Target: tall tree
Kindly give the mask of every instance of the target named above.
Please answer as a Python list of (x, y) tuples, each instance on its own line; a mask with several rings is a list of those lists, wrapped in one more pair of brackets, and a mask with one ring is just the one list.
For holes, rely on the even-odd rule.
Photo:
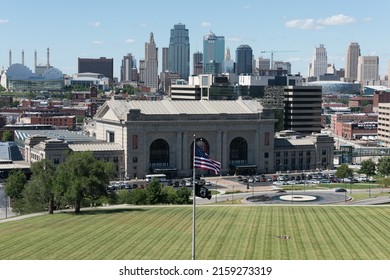
[(12, 170), (9, 175), (5, 183), (5, 187), (4, 188), (5, 194), (11, 198), (13, 200), (17, 200), (22, 198), (23, 196), (23, 191), (27, 182), (27, 180), (24, 172), (20, 170)]
[(31, 167), (32, 175), (31, 180), (27, 184), (23, 194), (25, 200), (26, 208), (31, 210), (28, 212), (33, 212), (42, 210), (47, 209), (49, 214), (53, 214), (55, 202), (54, 196), (55, 185), (54, 187), (55, 181), (54, 180), (55, 168), (50, 160), (46, 159), (36, 162), (32, 163)]
[(373, 159), (366, 159), (368, 160), (363, 160), (361, 163), (361, 168), (360, 166), (359, 173), (361, 174), (365, 174), (367, 177), (367, 179), (371, 176), (375, 175), (376, 168), (376, 164), (371, 160)]
[(80, 211), (83, 199), (88, 198), (95, 200), (107, 194), (106, 187), (109, 183), (110, 180), (114, 178), (115, 171), (115, 167), (113, 163), (98, 160), (94, 158), (91, 152), (72, 152), (64, 163), (58, 166), (55, 173), (56, 194), (64, 199), (67, 204), (75, 206), (75, 213), (79, 213)]
[(379, 158), (377, 165), (377, 169), (378, 173), (382, 175), (383, 176), (388, 177), (390, 174), (390, 157), (386, 156), (388, 157), (383, 157)]
[(342, 163), (337, 169), (335, 175), (337, 175), (335, 176), (344, 180), (346, 178), (352, 177), (353, 173), (353, 171), (346, 163)]

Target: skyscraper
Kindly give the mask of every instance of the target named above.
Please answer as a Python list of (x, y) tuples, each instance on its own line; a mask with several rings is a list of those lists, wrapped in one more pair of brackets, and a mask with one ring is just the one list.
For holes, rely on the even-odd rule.
[(158, 89), (158, 49), (156, 46), (153, 33), (150, 33), (150, 37), (149, 42), (145, 42), (145, 77), (144, 84), (147, 86), (156, 90)]
[(349, 82), (353, 82), (357, 80), (358, 64), (358, 60), (360, 55), (361, 55), (360, 51), (360, 47), (358, 43), (354, 42), (351, 42), (347, 49), (346, 53), (345, 72), (345, 79)]
[(216, 36), (211, 30), (210, 33), (203, 37), (203, 72), (206, 74), (222, 74), (222, 64), (224, 60), (225, 44), (225, 40), (224, 36)]
[(169, 48), (165, 47), (163, 47), (162, 50), (162, 72), (170, 71), (169, 70)]
[(199, 52), (194, 53), (193, 56), (193, 75), (197, 75), (196, 76), (203, 73), (203, 53), (198, 51)]
[(376, 81), (380, 80), (379, 79), (379, 57), (377, 56), (359, 56), (358, 65), (357, 79), (361, 84), (366, 85), (376, 85)]
[(304, 135), (321, 132), (321, 116), (322, 94), (322, 86), (286, 86), (284, 89), (284, 130), (293, 130)]
[(131, 53), (128, 53), (127, 55), (123, 57), (122, 61), (121, 70), (121, 81), (135, 81), (137, 77), (133, 77), (134, 71), (135, 73), (134, 69), (136, 69), (136, 61), (134, 57)]
[(173, 30), (172, 28), (170, 33), (169, 54), (169, 72), (175, 72), (180, 73), (181, 80), (182, 79), (188, 80), (190, 73), (190, 52), (189, 31), (190, 30), (186, 29), (184, 24), (179, 23), (175, 24)]
[(252, 48), (248, 45), (240, 45), (236, 50), (236, 73), (237, 75), (244, 74), (252, 74), (252, 69), (253, 55)]
[(222, 72), (225, 73), (234, 73), (234, 62), (231, 58), (230, 49), (229, 46), (226, 50), (225, 54), (225, 58), (223, 63)]
[(320, 75), (324, 75), (327, 71), (327, 53), (325, 48), (323, 44), (320, 44), (320, 46), (315, 48), (313, 54), (312, 61), (309, 66), (309, 77), (319, 77)]

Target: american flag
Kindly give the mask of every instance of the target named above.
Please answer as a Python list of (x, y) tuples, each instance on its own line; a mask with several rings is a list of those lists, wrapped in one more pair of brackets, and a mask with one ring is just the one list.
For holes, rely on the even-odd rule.
[(194, 167), (196, 168), (214, 171), (215, 175), (216, 174), (220, 173), (221, 167), (221, 163), (213, 159), (206, 153), (197, 145), (195, 143), (195, 148)]

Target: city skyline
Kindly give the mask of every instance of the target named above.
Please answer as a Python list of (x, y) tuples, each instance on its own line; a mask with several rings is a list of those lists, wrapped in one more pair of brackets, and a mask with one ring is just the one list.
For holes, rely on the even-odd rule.
[(303, 0), (297, 5), (275, 5), (253, 1), (229, 3), (198, 1), (196, 7), (182, 1), (170, 1), (169, 5), (163, 5), (157, 1), (150, 1), (146, 4), (117, 0), (108, 5), (98, 1), (92, 5), (89, 1), (78, 2), (71, 0), (60, 6), (54, 2), (46, 0), (38, 0), (33, 2), (23, 1), (0, 3), (0, 34), (2, 41), (0, 48), (0, 66), (9, 67), (9, 50), (12, 50), (12, 63), (21, 63), (23, 50), (25, 65), (34, 70), (34, 51), (38, 52), (38, 64), (46, 64), (46, 49), (50, 48), (50, 65), (69, 75), (77, 73), (77, 58), (94, 58), (105, 57), (114, 59), (114, 76), (120, 78), (121, 59), (130, 52), (137, 61), (137, 68), (140, 60), (145, 59), (145, 43), (149, 41), (150, 32), (154, 34), (155, 43), (159, 51), (159, 73), (162, 65), (162, 49), (169, 47), (170, 31), (175, 24), (183, 23), (189, 31), (191, 64), (189, 73), (192, 74), (192, 57), (195, 52), (203, 52), (203, 37), (211, 31), (219, 36), (225, 36), (225, 48), (229, 48), (235, 61), (235, 50), (241, 45), (250, 45), (255, 59), (259, 57), (269, 58), (274, 50), (274, 61), (282, 61), (291, 62), (292, 74), (299, 73), (306, 77), (314, 49), (322, 44), (326, 48), (329, 64), (334, 64), (337, 69), (345, 67), (346, 50), (351, 42), (357, 42), (361, 49), (361, 56), (379, 56), (379, 73), (382, 77), (388, 74), (388, 66), (390, 58), (390, 49), (382, 40), (386, 30), (384, 20), (390, 4), (377, 0), (370, 2), (375, 9), (363, 9), (350, 3), (331, 0), (326, 2), (316, 3), (315, 8), (311, 1)]

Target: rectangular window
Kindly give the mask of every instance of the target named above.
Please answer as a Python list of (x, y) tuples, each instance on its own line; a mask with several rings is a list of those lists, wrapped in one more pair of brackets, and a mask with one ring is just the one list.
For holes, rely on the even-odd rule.
[(132, 161), (134, 162), (132, 163), (137, 163), (137, 157), (133, 157)]
[(114, 132), (107, 131), (107, 142), (111, 142), (109, 143), (115, 142), (115, 136)]
[(269, 153), (267, 152), (265, 153), (264, 154), (264, 158), (268, 158), (269, 157)]
[(133, 144), (132, 142), (133, 149), (138, 149), (138, 135), (133, 135), (132, 140)]
[(269, 146), (270, 142), (270, 134), (269, 132), (265, 132), (264, 135), (264, 146)]
[(276, 157), (280, 157), (280, 152), (276, 152)]
[(284, 153), (283, 151), (283, 156), (286, 157), (288, 157), (288, 152), (286, 150)]

